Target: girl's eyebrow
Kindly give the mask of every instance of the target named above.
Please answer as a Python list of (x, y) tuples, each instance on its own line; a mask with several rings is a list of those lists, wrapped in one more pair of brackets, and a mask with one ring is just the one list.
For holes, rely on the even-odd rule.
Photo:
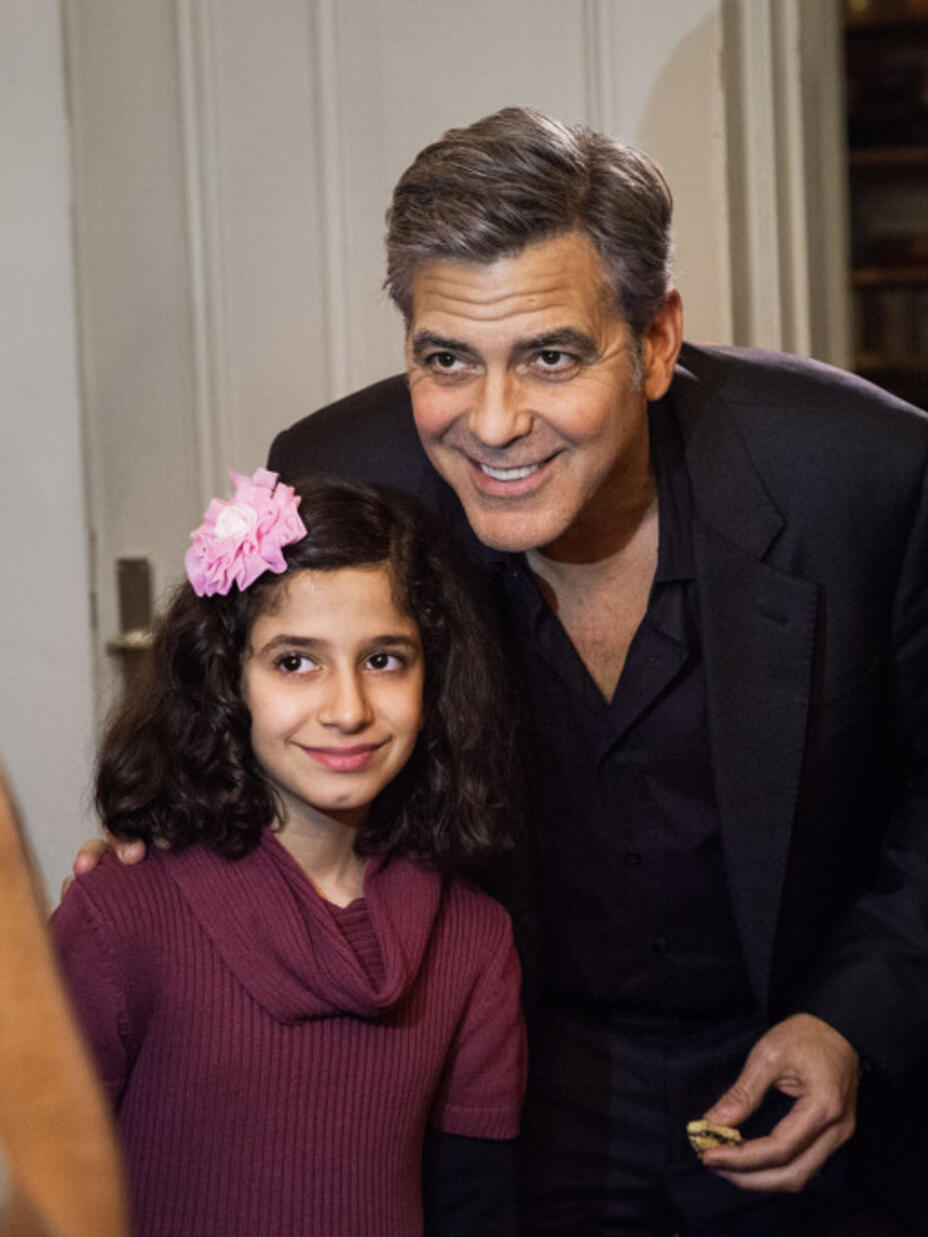
[(272, 651), (281, 646), (304, 648), (313, 648), (318, 647), (325, 642), (313, 637), (299, 636), (282, 633), (275, 636), (264, 645), (261, 650), (262, 653)]
[(386, 648), (397, 648), (412, 651), (420, 649), (420, 640), (403, 634), (385, 634), (374, 637), (367, 643), (368, 647)]
[[(260, 655), (270, 653), (281, 647), (312, 650), (326, 646), (330, 642), (316, 637), (292, 635), (281, 633), (271, 638), (259, 651)], [(418, 640), (403, 633), (386, 633), (373, 636), (364, 642), (366, 647), (380, 646), (399, 647), (413, 649), (418, 647)]]

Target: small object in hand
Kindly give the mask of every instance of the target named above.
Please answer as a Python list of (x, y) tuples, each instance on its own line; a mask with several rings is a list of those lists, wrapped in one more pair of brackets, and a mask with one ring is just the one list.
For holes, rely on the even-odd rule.
[(689, 1141), (694, 1150), (701, 1158), (704, 1152), (719, 1146), (731, 1146), (741, 1144), (743, 1140), (740, 1131), (736, 1128), (718, 1124), (702, 1119), (691, 1121), (687, 1124), (687, 1133)]

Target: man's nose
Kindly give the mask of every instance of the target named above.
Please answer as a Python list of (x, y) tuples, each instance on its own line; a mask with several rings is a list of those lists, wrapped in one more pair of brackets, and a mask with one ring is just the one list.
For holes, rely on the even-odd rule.
[(507, 373), (496, 374), (488, 373), (475, 393), (468, 420), (468, 427), (475, 438), (486, 447), (501, 448), (524, 436), (530, 431), (532, 420), (531, 412), (523, 402), (521, 385), (515, 376)]
[(318, 718), (322, 724), (347, 731), (356, 731), (371, 721), (371, 709), (360, 672), (354, 667), (333, 669), (328, 676)]

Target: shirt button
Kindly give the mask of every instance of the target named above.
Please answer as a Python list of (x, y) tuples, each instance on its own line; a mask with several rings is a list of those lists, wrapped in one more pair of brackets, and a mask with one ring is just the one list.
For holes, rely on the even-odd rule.
[(641, 865), (643, 861), (643, 855), (639, 850), (633, 849), (627, 849), (625, 853), (624, 859), (626, 866), (633, 867), (637, 867)]

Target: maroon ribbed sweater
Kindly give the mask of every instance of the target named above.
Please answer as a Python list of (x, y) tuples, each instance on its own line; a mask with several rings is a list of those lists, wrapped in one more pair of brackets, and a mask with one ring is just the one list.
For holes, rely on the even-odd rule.
[(65, 976), (119, 1117), (137, 1237), (294, 1237), (405, 1237), (421, 1233), (422, 1139), (427, 1122), (455, 1135), (514, 1138), (524, 1070), (518, 967), (507, 914), (489, 897), (402, 860), (368, 864), (364, 899), (339, 912), (316, 894), (300, 867), (268, 832), (256, 852), (230, 863), (197, 846), (175, 855), (152, 850), (147, 861), (128, 870), (111, 859), (74, 883), (51, 920)]

